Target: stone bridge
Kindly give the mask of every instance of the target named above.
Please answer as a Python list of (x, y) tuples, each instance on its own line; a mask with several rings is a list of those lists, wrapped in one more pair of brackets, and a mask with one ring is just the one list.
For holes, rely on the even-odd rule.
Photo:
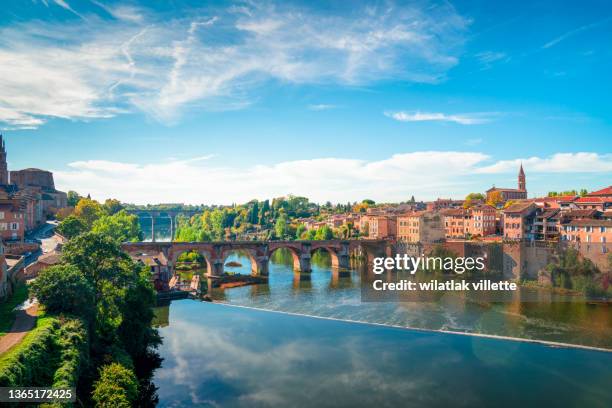
[(128, 243), (122, 244), (123, 250), (134, 256), (145, 254), (156, 254), (163, 253), (168, 262), (168, 267), (173, 275), (178, 256), (185, 252), (195, 251), (202, 255), (207, 265), (207, 273), (210, 277), (223, 275), (226, 258), (234, 251), (242, 251), (251, 259), (252, 275), (257, 276), (267, 276), (269, 260), (273, 252), (282, 248), (289, 250), (292, 254), (294, 271), (306, 273), (311, 272), (311, 255), (318, 250), (325, 250), (330, 254), (333, 268), (340, 270), (350, 268), (350, 253), (361, 253), (369, 263), (374, 257), (383, 256), (392, 256), (394, 251), (393, 243), (385, 240), (328, 240), (324, 241), (233, 241), (211, 242), (150, 242)]

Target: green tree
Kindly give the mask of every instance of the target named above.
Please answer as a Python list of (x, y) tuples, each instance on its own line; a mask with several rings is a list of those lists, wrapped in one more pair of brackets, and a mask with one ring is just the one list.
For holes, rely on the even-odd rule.
[(41, 271), (37, 278), (32, 282), (30, 286), (32, 293), (45, 308), (45, 311), (49, 313), (65, 313), (77, 315), (83, 317), (88, 320), (92, 319), (94, 300), (94, 289), (92, 285), (78, 268), (72, 265), (60, 264), (52, 266)]
[(83, 198), (76, 192), (71, 190), (67, 192), (67, 205), (70, 207), (75, 207), (81, 198)]
[(57, 227), (57, 232), (68, 239), (72, 238), (87, 231), (88, 229), (85, 223), (79, 218), (74, 215), (68, 215)]
[(328, 240), (333, 239), (333, 232), (332, 230), (329, 226), (325, 225), (317, 229), (314, 239), (317, 240)]
[(297, 228), (296, 229), (296, 233), (295, 235), (296, 239), (301, 239), (302, 236), (306, 230), (306, 228), (304, 224), (299, 224)]
[(143, 236), (137, 216), (132, 214), (128, 214), (125, 210), (122, 210), (113, 215), (105, 215), (94, 221), (92, 228), (92, 232), (106, 235), (112, 238), (118, 242), (125, 242), (129, 241), (134, 242), (142, 240)]
[(112, 215), (115, 214), (124, 209), (124, 207), (119, 200), (113, 199), (107, 199), (104, 204), (103, 207), (104, 212), (108, 215)]
[(276, 221), (274, 230), (277, 238), (282, 239), (284, 239), (288, 232), (288, 228), (287, 217), (283, 212)]
[(138, 382), (133, 372), (129, 369), (118, 363), (113, 363), (103, 367), (100, 371), (100, 378), (95, 382), (92, 395), (92, 399), (95, 403), (95, 407), (100, 408), (130, 408), (136, 400), (138, 396)]
[(101, 205), (96, 201), (89, 198), (80, 199), (75, 208), (74, 215), (80, 219), (86, 225), (87, 229), (90, 229), (94, 222), (96, 220), (101, 217), (105, 213)]

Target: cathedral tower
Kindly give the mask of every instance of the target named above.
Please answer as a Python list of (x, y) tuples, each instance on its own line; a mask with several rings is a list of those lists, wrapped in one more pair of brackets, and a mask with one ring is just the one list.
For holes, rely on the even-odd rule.
[(518, 176), (518, 189), (524, 191), (526, 191), (526, 179), (522, 164), (521, 162), (519, 173)]
[(0, 185), (5, 185), (9, 184), (8, 170), (7, 166), (6, 153), (5, 144), (2, 136), (0, 133)]

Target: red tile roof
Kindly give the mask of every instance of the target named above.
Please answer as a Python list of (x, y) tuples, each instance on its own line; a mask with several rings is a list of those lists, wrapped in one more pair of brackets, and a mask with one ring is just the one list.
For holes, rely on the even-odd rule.
[(609, 186), (600, 190), (589, 193), (587, 196), (591, 197), (594, 196), (612, 196), (612, 186)]
[(606, 201), (603, 197), (581, 197), (574, 202), (578, 203), (602, 203)]

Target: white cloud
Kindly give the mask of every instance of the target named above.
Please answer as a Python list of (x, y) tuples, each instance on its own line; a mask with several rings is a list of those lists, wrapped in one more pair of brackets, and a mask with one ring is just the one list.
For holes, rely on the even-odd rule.
[(536, 157), (508, 160), (502, 160), (488, 166), (483, 167), (477, 170), (478, 173), (502, 173), (516, 171), (522, 162), (524, 167), (528, 168), (530, 172), (543, 173), (603, 173), (612, 172), (612, 154), (602, 154), (586, 152), (579, 152), (575, 153), (558, 153), (546, 158)]
[(418, 111), (414, 112), (409, 112), (400, 111), (396, 112), (385, 112), (385, 115), (398, 121), (405, 122), (417, 122), (432, 121), (451, 122), (463, 125), (471, 125), (482, 124), (490, 122), (495, 113), (481, 113), (451, 114), (428, 112), (422, 112)]
[[(434, 83), (443, 80), (448, 69), (457, 64), (468, 23), (449, 5), (430, 7), (423, 5), (400, 6), (348, 7), (340, 13), (319, 13), (305, 6), (298, 8), (280, 3), (276, 5), (259, 3), (237, 8), (198, 10), (181, 10), (182, 17), (169, 18), (165, 15), (155, 15), (152, 11), (128, 6), (99, 8), (105, 17), (87, 13), (86, 19), (60, 23), (32, 21), (0, 29), (0, 108), (10, 112), (11, 125), (32, 126), (53, 117), (82, 120), (112, 116), (125, 111), (141, 110), (166, 123), (178, 120), (185, 111), (193, 108), (214, 110), (242, 108), (253, 102), (256, 87), (271, 80), (281, 83), (362, 85), (392, 78), (406, 81)], [(55, 1), (64, 9), (75, 11), (66, 1)]]
[(64, 190), (72, 189), (84, 194), (91, 193), (95, 199), (117, 198), (125, 202), (144, 203), (169, 202), (178, 197), (185, 203), (230, 204), (234, 202), (245, 202), (254, 198), (262, 199), (290, 194), (302, 195), (318, 202), (341, 202), (360, 200), (367, 197), (379, 201), (402, 201), (414, 194), (423, 199), (433, 199), (439, 196), (461, 196), (495, 182), (496, 178), (477, 181), (474, 175), (500, 173), (515, 174), (521, 161), (528, 174), (555, 172), (599, 174), (612, 173), (612, 155), (592, 153), (559, 153), (546, 158), (531, 158), (499, 161), (491, 164), (490, 156), (478, 152), (424, 151), (398, 154), (385, 159), (372, 161), (342, 158), (323, 158), (282, 162), (270, 165), (261, 165), (245, 168), (212, 165), (208, 156), (150, 164), (141, 164), (94, 160), (70, 163), (68, 171), (55, 171), (56, 186)]

